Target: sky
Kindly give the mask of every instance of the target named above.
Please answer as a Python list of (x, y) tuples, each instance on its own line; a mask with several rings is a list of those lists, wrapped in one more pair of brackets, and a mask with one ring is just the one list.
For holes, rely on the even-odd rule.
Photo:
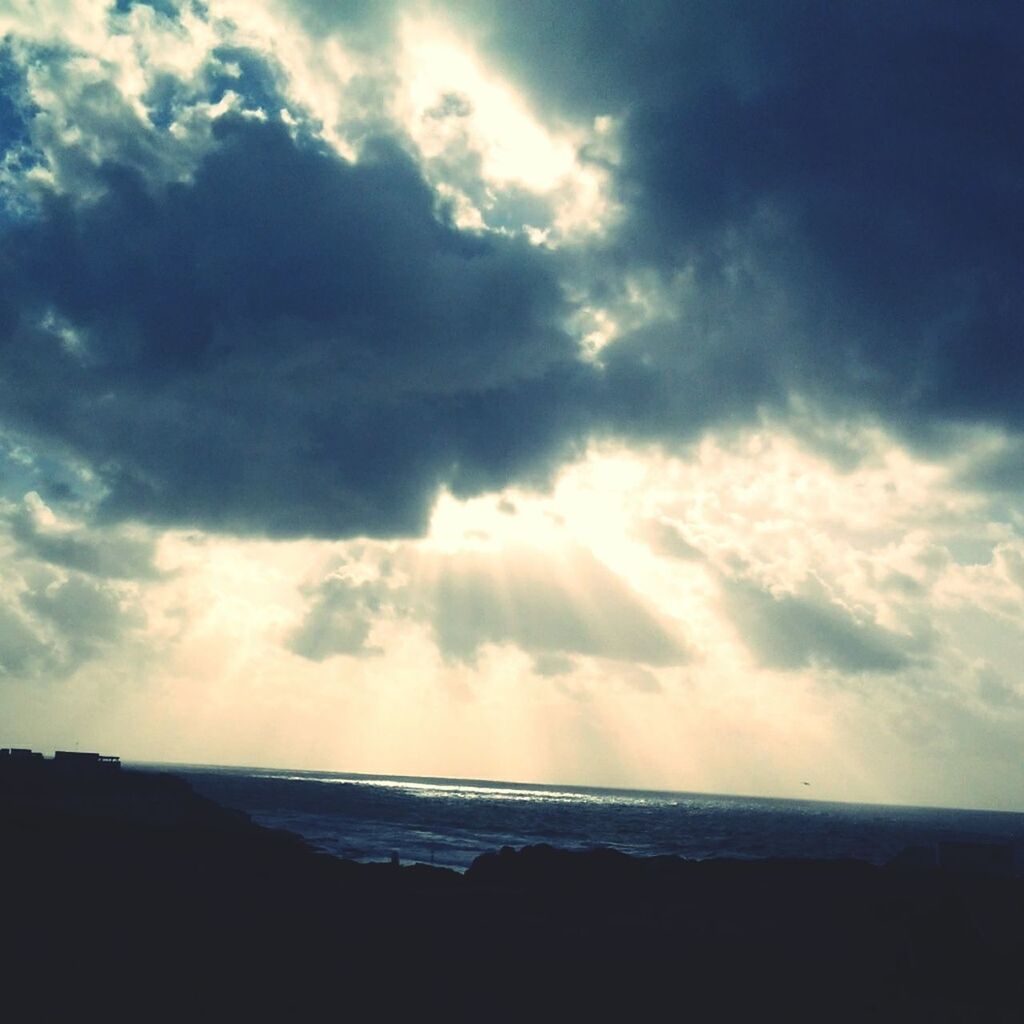
[(921, 2), (421, 2), (350, 0), (2, 0), (0, 29), (0, 745), (103, 750), (125, 758), (1024, 810), (1024, 136), (1024, 16), (1018, 4)]

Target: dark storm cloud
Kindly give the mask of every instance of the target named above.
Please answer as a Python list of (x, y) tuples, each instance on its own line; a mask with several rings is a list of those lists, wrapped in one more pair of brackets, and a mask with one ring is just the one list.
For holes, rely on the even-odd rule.
[(534, 657), (532, 665), (533, 672), (542, 677), (553, 678), (569, 674), (574, 670), (576, 664), (572, 658), (560, 653), (540, 653)]
[(969, 461), (965, 461), (955, 476), (955, 480), (961, 487), (1002, 495), (1012, 500), (1015, 507), (1024, 486), (1024, 438), (1011, 436), (996, 450), (977, 455)]
[(26, 123), (26, 104), (24, 75), (14, 59), (9, 41), (0, 40), (0, 145), (5, 151), (15, 147), (24, 147), (30, 145), (31, 140)]
[[(748, 423), (768, 409), (785, 415), (794, 394), (848, 414), (871, 413), (921, 443), (949, 445), (948, 419), (1022, 426), (1024, 217), (1018, 97), (1024, 93), (1024, 15), (1012, 8), (940, 4), (524, 3), (448, 8), (449, 17), (468, 17), (488, 55), (554, 119), (611, 114), (621, 123), (621, 161), (609, 165), (625, 219), (605, 242), (558, 255), (508, 235), (472, 236), (455, 228), (413, 159), (386, 137), (363, 141), (357, 164), (328, 152), (308, 124), (291, 133), (275, 122), (285, 75), (253, 51), (222, 48), (188, 89), (160, 78), (147, 98), (155, 126), (145, 129), (109, 82), (76, 78), (57, 55), (39, 65), (66, 110), (32, 112), (30, 135), (50, 153), (61, 181), (87, 185), (91, 199), (45, 194), (35, 219), (7, 225), (0, 262), (0, 424), (33, 441), (39, 454), (86, 462), (106, 492), (101, 511), (109, 517), (272, 535), (398, 535), (419, 532), (440, 486), (462, 495), (543, 479), (591, 434), (682, 443), (723, 422)], [(631, 274), (651, 274), (665, 292), (662, 314), (605, 347), (599, 368), (578, 361), (562, 281), (615, 312)], [(317, 39), (335, 31), (358, 52), (388, 55), (401, 6), (293, 4)], [(213, 101), (229, 86), (271, 119), (227, 117), (181, 142), (164, 129), (188, 102)], [(510, 191), (496, 208), (497, 223), (544, 220), (545, 212)], [(28, 121), (8, 82), (0, 127), (22, 147)], [(68, 118), (108, 156), (97, 164), (66, 143)], [(387, 90), (383, 82), (358, 85), (378, 106)], [(455, 177), (469, 187), (471, 160)]]
[(991, 707), (1000, 709), (1009, 708), (1020, 710), (1024, 710), (1024, 692), (1009, 683), (997, 672), (989, 666), (985, 666), (977, 671), (976, 676), (977, 692), (982, 701)]
[(683, 315), (610, 346), (606, 418), (629, 432), (672, 438), (724, 417), (749, 416), (762, 404), (782, 404), (794, 390), (854, 410), (880, 413), (893, 428), (934, 440), (929, 421), (948, 418), (1022, 425), (1024, 293), (1019, 286), (1024, 265), (1024, 126), (1017, 107), (1024, 90), (1024, 11), (1015, 5), (928, 3), (563, 4), (539, 2), (495, 6), (476, 20), (491, 53), (536, 98), (539, 108), (573, 116), (611, 114), (623, 119), (622, 161), (616, 181), (628, 215), (614, 254), (619, 269), (652, 265), (669, 274), (687, 267), (694, 285)]
[(638, 525), (637, 534), (656, 554), (686, 561), (700, 562), (704, 559), (703, 553), (685, 539), (677, 528), (670, 523), (657, 519), (646, 519)]
[(0, 605), (0, 676), (12, 676), (39, 675), (51, 672), (57, 667), (56, 651), (42, 639), (19, 609)]
[(28, 505), (12, 509), (6, 517), (8, 527), (19, 548), (19, 553), (49, 564), (63, 567), (103, 578), (144, 580), (157, 578), (160, 574), (154, 564), (155, 546), (152, 538), (130, 536), (115, 530), (91, 530), (83, 527), (55, 530), (42, 528)]
[(69, 676), (86, 662), (110, 650), (134, 629), (145, 624), (144, 614), (130, 601), (123, 601), (117, 588), (75, 572), (61, 578), (53, 573), (37, 572), (17, 594), (5, 594), (0, 601), (0, 676), (43, 679)]
[(138, 620), (123, 611), (115, 593), (101, 584), (76, 574), (63, 581), (58, 581), (22, 595), (23, 604), (45, 622), (55, 627), (63, 638), (82, 651), (90, 649), (95, 645), (110, 642), (118, 638), (125, 626)]
[(340, 33), (346, 44), (358, 50), (380, 53), (392, 45), (396, 27), (405, 5), (399, 0), (335, 0), (329, 4), (317, 0), (285, 0), (279, 7), (293, 13), (302, 23), (314, 38), (323, 38), (335, 32)]
[(723, 581), (726, 609), (745, 641), (762, 665), (773, 669), (793, 670), (815, 665), (829, 666), (850, 674), (898, 672), (908, 666), (918, 645), (916, 641), (890, 632), (871, 622), (860, 621), (822, 594), (776, 596), (745, 581)]
[(382, 601), (377, 587), (370, 583), (356, 584), (340, 579), (330, 579), (314, 592), (314, 600), (302, 624), (290, 639), (289, 646), (292, 651), (310, 660), (320, 661), (335, 655), (377, 655), (382, 653), (381, 649), (367, 644), (373, 620), (382, 609)]
[[(581, 370), (574, 361), (574, 345), (559, 325), (567, 310), (548, 254), (510, 238), (470, 238), (448, 225), (410, 158), (385, 139), (367, 147), (359, 164), (349, 164), (309, 140), (293, 139), (282, 126), (230, 118), (215, 125), (216, 144), (187, 183), (155, 188), (127, 167), (108, 164), (99, 169), (107, 191), (92, 204), (50, 196), (38, 218), (13, 230), (0, 282), (6, 300), (0, 390), (6, 415), (24, 432), (70, 450), (95, 466), (108, 491), (102, 510), (110, 516), (278, 534), (394, 534), (420, 531), (436, 488), (446, 483), (458, 494), (501, 485), (514, 476), (543, 476), (579, 434)], [(56, 318), (74, 327), (75, 344), (45, 324)]]

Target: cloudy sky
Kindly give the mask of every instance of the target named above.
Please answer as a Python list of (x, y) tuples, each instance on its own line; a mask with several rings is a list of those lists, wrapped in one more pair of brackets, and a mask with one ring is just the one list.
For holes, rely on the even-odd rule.
[(0, 21), (0, 744), (104, 750), (127, 758), (493, 778), (1024, 810), (1024, 187), (1024, 14), (1013, 4), (496, 0), (453, 4), (356, 0), (2, 0)]

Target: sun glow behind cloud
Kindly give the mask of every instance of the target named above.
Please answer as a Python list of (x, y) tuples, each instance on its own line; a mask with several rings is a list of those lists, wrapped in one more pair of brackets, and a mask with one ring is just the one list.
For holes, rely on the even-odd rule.
[(446, 147), (445, 126), (432, 125), (431, 113), (446, 96), (461, 102), (466, 130), (481, 155), (483, 177), (497, 183), (517, 182), (535, 191), (548, 191), (575, 169), (575, 149), (569, 140), (556, 138), (542, 128), (508, 85), (495, 81), (459, 43), (436, 25), (419, 21), (408, 21), (401, 30), (402, 50), (400, 69), (404, 87), (398, 96), (399, 119), (406, 123), (427, 159), (440, 155)]
[[(738, 634), (722, 602), (739, 579), (763, 595), (753, 607), (791, 631), (797, 610), (819, 606), (845, 618), (849, 644), (867, 642), (869, 628), (906, 642), (912, 659), (922, 606), (913, 587), (946, 594), (950, 613), (1000, 587), (1010, 636), (1022, 616), (1021, 588), (1004, 571), (1017, 549), (1004, 542), (988, 567), (963, 568), (939, 554), (970, 518), (970, 510), (946, 489), (942, 473), (877, 438), (878, 453), (853, 472), (838, 473), (789, 437), (762, 431), (725, 442), (705, 442), (687, 459), (639, 449), (598, 449), (564, 472), (548, 494), (514, 490), (461, 502), (444, 495), (437, 503), (429, 534), (420, 541), (258, 542), (168, 533), (160, 541), (156, 563), (162, 575), (139, 592), (149, 646), (145, 688), (128, 693), (101, 681), (110, 665), (82, 666), (59, 697), (78, 710), (67, 727), (102, 741), (131, 718), (136, 739), (120, 743), (127, 754), (198, 760), (211, 743), (227, 761), (419, 774), (444, 774), (753, 792), (795, 792), (801, 778), (813, 773), (819, 796), (935, 800), (927, 785), (909, 794), (881, 782), (899, 765), (902, 730), (927, 728), (929, 690), (939, 704), (958, 697), (943, 680), (957, 649), (934, 648), (912, 671), (914, 690), (887, 674), (842, 677), (810, 636), (804, 663), (775, 669)], [(651, 648), (652, 664), (616, 660), (607, 637), (585, 638), (601, 607), (622, 599), (649, 610), (689, 653), (676, 664), (662, 664), (661, 641)], [(350, 595), (323, 620), (324, 643), (355, 614), (367, 618), (366, 644), (302, 658), (288, 645), (323, 594)], [(452, 588), (484, 586), (478, 632), (449, 634), (440, 600)], [(547, 590), (555, 625), (519, 619), (525, 579)], [(1014, 687), (985, 658), (978, 685), (1013, 700)], [(69, 532), (36, 503), (32, 510), (41, 530)], [(932, 509), (930, 530), (906, 533), (924, 505)], [(935, 732), (928, 757), (942, 757), (949, 738)], [(106, 709), (93, 720), (85, 709), (93, 700)], [(569, 628), (564, 652), (548, 646)], [(624, 588), (601, 595), (594, 585)]]
[[(340, 36), (330, 33), (319, 38), (312, 37), (302, 29), (288, 5), (252, 0), (214, 0), (211, 6), (227, 42), (234, 46), (251, 47), (254, 51), (270, 55), (284, 78), (287, 97), (316, 124), (318, 133), (339, 155), (349, 160), (358, 159), (358, 147), (352, 137), (366, 113), (353, 95), (352, 82), (361, 77), (371, 80), (383, 73), (375, 57), (345, 45)], [(286, 122), (292, 116), (285, 111)], [(273, 116), (280, 111), (268, 111)]]
[[(528, 232), (535, 242), (554, 242), (581, 233), (597, 233), (605, 229), (614, 213), (606, 172), (595, 162), (580, 159), (583, 146), (600, 147), (608, 154), (613, 147), (614, 125), (609, 117), (600, 117), (584, 131), (564, 125), (555, 131), (540, 122), (509, 83), (499, 80), (474, 56), (467, 42), (456, 37), (441, 21), (407, 17), (400, 29), (399, 86), (395, 93), (394, 116), (415, 142), (442, 194), (454, 200), (457, 223), (468, 229), (485, 228), (495, 191), (517, 187), (548, 199), (554, 207), (551, 228), (529, 227)], [(448, 180), (452, 163), (475, 162), (484, 191), (475, 202), (457, 180)]]

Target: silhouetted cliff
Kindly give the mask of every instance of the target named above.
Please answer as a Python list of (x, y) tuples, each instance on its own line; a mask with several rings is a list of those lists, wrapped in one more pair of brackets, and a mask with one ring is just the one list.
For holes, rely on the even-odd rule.
[(1020, 881), (926, 868), (878, 868), (852, 861), (687, 862), (674, 858), (633, 859), (611, 851), (569, 853), (542, 846), (485, 855), (464, 875), (423, 866), (360, 865), (320, 855), (284, 833), (269, 832), (195, 795), (184, 782), (164, 775), (124, 771), (86, 779), (5, 772), (0, 765), (0, 868), (5, 885), (2, 929), (10, 999), (28, 1000), (38, 1020), (100, 1014), (105, 1018), (264, 1019), (459, 1017), (550, 1019), (591, 1015), (629, 1018), (877, 1020), (1018, 1020), (1023, 992), (1018, 977), (1024, 898)]

